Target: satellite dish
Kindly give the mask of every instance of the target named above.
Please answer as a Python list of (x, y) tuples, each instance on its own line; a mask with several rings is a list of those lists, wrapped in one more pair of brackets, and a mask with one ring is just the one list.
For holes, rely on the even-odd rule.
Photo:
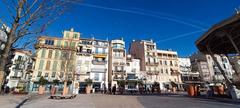
[(7, 42), (7, 35), (4, 31), (0, 30), (0, 40), (4, 42)]

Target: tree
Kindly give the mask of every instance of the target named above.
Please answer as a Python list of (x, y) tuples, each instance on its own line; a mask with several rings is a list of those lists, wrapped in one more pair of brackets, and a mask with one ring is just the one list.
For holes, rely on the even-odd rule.
[(87, 78), (89, 79), (85, 79), (86, 84), (89, 86), (93, 83), (92, 80), (93, 79)]
[[(54, 21), (60, 15), (64, 13), (64, 12), (67, 8), (71, 4), (78, 1), (79, 0), (26, 0), (2, 0), (8, 9), (10, 16), (5, 19), (0, 19), (0, 24), (3, 25), (2, 31), (6, 32), (7, 38), (7, 42), (5, 43), (5, 47), (0, 58), (1, 65), (0, 66), (0, 83), (1, 83), (5, 80), (3, 80), (8, 73), (5, 73), (5, 67), (8, 60), (8, 55), (10, 52), (12, 48), (17, 47), (17, 42), (26, 37), (31, 36), (31, 38), (36, 38), (38, 34), (42, 33), (50, 23)], [(32, 42), (26, 42), (21, 46), (24, 48)], [(9, 25), (9, 28), (6, 26), (5, 25)], [(10, 20), (8, 19), (11, 18)]]
[(41, 76), (38, 82), (40, 86), (46, 85), (48, 83), (48, 79), (47, 81), (43, 76)]

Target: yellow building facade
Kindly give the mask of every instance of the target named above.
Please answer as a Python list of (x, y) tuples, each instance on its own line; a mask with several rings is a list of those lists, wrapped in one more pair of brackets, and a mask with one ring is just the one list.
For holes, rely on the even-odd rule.
[(50, 82), (53, 82), (53, 80), (58, 80), (62, 82), (67, 79), (67, 80), (71, 80), (74, 76), (76, 60), (75, 61), (76, 55), (76, 48), (78, 44), (80, 37), (80, 33), (78, 32), (74, 32), (73, 28), (69, 31), (64, 31), (63, 34), (63, 38), (44, 36), (39, 36), (38, 41), (35, 46), (36, 51), (35, 56), (35, 64), (33, 68), (33, 73), (31, 83), (32, 81), (32, 90), (35, 91), (38, 87), (37, 83), (40, 77), (42, 76)]

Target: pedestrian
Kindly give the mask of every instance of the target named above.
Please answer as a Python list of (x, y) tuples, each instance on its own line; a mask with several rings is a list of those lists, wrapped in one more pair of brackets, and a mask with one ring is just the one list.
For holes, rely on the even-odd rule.
[(106, 86), (104, 86), (104, 94), (106, 94), (107, 90)]
[(109, 94), (112, 94), (111, 85), (109, 82), (108, 86), (108, 90)]
[(103, 83), (101, 89), (102, 94), (105, 94), (105, 85), (106, 87), (105, 83)]
[(5, 89), (4, 85), (4, 83), (1, 87), (1, 93), (5, 94), (4, 93), (4, 87)]
[(112, 88), (112, 92), (115, 96), (116, 92), (116, 84), (114, 84), (114, 86)]
[(11, 91), (10, 90), (9, 86), (6, 86), (5, 90), (5, 94), (7, 94)]
[(151, 92), (154, 93), (154, 87), (152, 85), (151, 90)]

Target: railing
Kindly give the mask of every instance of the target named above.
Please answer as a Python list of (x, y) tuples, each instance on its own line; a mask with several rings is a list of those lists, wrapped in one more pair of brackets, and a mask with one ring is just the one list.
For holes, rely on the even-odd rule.
[(94, 60), (93, 59), (92, 64), (97, 65), (103, 65), (107, 64), (107, 61), (100, 61)]
[(77, 55), (82, 55), (80, 54), (89, 56), (93, 53), (92, 52), (88, 52), (84, 51), (85, 52), (81, 51), (83, 52), (77, 52)]

